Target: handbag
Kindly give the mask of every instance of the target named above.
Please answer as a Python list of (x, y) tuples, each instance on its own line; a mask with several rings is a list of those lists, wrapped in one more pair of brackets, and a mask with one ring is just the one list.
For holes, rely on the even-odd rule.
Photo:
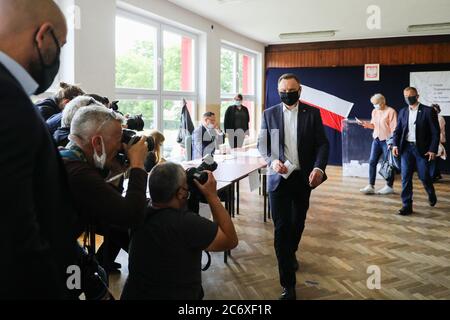
[(394, 157), (392, 153), (393, 152), (388, 151), (382, 163), (379, 173), (385, 180), (389, 180), (394, 176), (396, 168), (395, 169), (394, 161)]

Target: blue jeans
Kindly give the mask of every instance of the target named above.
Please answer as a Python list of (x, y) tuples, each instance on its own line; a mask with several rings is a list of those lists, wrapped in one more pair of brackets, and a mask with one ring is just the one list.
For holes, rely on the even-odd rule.
[(401, 196), (404, 207), (412, 206), (413, 198), (413, 186), (412, 181), (415, 165), (416, 165), (419, 177), (427, 193), (429, 198), (435, 195), (435, 191), (432, 180), (430, 175), (428, 159), (423, 157), (419, 152), (416, 146), (411, 143), (407, 143), (401, 155), (401, 165), (402, 187), (402, 191)]
[[(384, 158), (387, 156), (387, 152), (390, 152), (387, 147), (387, 145), (386, 141), (380, 141), (377, 137), (375, 140), (374, 138), (372, 145), (370, 158), (369, 163), (370, 168), (369, 171), (369, 181), (370, 185), (375, 185), (377, 171), (377, 167), (381, 154)], [(394, 176), (393, 174), (392, 178), (385, 182), (387, 182), (388, 187), (393, 187), (394, 180)]]

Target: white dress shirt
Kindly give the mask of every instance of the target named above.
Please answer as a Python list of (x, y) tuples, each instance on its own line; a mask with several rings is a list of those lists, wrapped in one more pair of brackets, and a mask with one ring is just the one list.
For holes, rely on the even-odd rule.
[(1, 51), (0, 52), (0, 62), (13, 76), (17, 80), (24, 90), (29, 96), (33, 94), (37, 89), (39, 85), (37, 83), (22, 66), (10, 57)]
[(286, 160), (288, 160), (298, 168), (296, 169), (300, 169), (300, 164), (298, 154), (297, 134), (298, 122), (298, 114), (299, 108), (297, 104), (293, 109), (289, 110), (286, 105), (283, 104), (284, 129), (284, 153)]
[(419, 110), (418, 105), (414, 110), (410, 105), (409, 110), (409, 117), (408, 128), (407, 141), (410, 142), (416, 142), (416, 123), (418, 111)]

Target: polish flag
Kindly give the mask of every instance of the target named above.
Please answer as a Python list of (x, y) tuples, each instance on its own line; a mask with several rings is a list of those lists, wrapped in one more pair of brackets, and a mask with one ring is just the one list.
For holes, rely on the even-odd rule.
[(355, 104), (347, 101), (327, 93), (304, 85), (302, 86), (301, 102), (319, 109), (321, 112), (321, 114), (324, 125), (332, 128), (342, 133), (342, 120), (347, 119), (354, 105)]

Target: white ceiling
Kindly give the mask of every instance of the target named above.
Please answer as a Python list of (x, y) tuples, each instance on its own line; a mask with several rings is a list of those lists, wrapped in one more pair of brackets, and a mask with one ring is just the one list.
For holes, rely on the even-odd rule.
[[(439, 34), (450, 34), (450, 30), (413, 33), (407, 31), (408, 26), (414, 24), (425, 24), (450, 22), (450, 0), (290, 0), (169, 0), (169, 1), (234, 31), (266, 44), (297, 43), (305, 42), (376, 38)], [(321, 31), (323, 30), (337, 30), (336, 36), (332, 37), (282, 40), (278, 37), (280, 33)], [(370, 5), (378, 5), (381, 11), (381, 30), (368, 30), (367, 25), (367, 20), (369, 16), (366, 11)]]

